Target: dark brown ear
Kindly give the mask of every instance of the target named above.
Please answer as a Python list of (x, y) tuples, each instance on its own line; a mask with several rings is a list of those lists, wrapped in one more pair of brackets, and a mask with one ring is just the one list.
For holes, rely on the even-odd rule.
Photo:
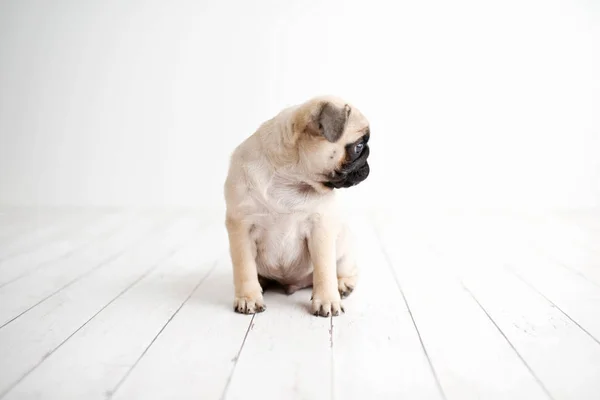
[(317, 118), (316, 124), (318, 127), (319, 133), (329, 141), (333, 143), (338, 141), (342, 135), (345, 129), (351, 109), (350, 106), (346, 105), (341, 108), (336, 106), (329, 102), (325, 102), (322, 106)]

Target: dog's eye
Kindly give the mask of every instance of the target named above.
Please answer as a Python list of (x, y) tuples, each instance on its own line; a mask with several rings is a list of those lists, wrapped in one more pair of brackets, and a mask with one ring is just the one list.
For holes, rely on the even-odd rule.
[(354, 153), (356, 154), (360, 154), (362, 151), (364, 147), (364, 143), (360, 142), (361, 143), (356, 144), (354, 148)]

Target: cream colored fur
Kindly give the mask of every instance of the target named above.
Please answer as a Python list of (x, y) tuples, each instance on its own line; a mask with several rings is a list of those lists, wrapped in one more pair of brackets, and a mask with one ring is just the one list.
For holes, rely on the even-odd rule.
[(334, 144), (313, 133), (319, 128), (315, 126), (316, 114), (323, 103), (327, 102), (343, 109), (348, 103), (333, 97), (321, 97), (281, 111), (278, 115), (262, 124), (256, 132), (236, 148), (231, 158), (229, 172), (225, 185), (225, 196), (227, 209), (226, 222), (230, 243), (230, 252), (233, 266), (235, 293), (234, 308), (240, 313), (262, 312), (265, 308), (259, 276), (277, 281), (292, 291), (313, 285), (312, 312), (321, 316), (336, 315), (343, 311), (340, 293), (347, 294), (353, 290), (357, 279), (357, 268), (352, 252), (351, 237), (337, 206), (335, 192), (321, 183), (345, 159), (345, 145), (359, 139), (368, 127), (368, 122), (357, 109), (350, 106), (350, 113), (342, 135)]

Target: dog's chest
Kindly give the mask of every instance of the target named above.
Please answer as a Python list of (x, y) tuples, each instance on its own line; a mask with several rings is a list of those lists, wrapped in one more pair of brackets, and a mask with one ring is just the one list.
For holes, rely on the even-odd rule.
[(306, 238), (308, 234), (309, 224), (305, 215), (297, 214), (288, 214), (286, 215), (272, 215), (259, 217), (253, 227), (251, 236), (256, 245), (256, 259), (259, 274), (263, 276), (283, 282), (293, 282), (311, 272)]

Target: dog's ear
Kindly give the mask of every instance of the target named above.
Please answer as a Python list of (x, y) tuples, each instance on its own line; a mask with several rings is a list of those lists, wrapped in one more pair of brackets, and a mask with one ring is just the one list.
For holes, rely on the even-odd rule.
[(300, 123), (300, 125), (304, 125), (304, 131), (310, 135), (323, 137), (333, 143), (338, 141), (343, 134), (347, 124), (351, 109), (349, 105), (337, 105), (330, 101), (321, 101), (308, 103), (299, 114), (299, 119), (306, 118), (304, 124)]
[(316, 123), (319, 133), (329, 141), (333, 143), (338, 141), (342, 135), (345, 129), (351, 109), (347, 104), (342, 107), (339, 107), (330, 102), (326, 102), (322, 104), (317, 117)]
[(343, 102), (321, 97), (322, 98), (315, 98), (301, 105), (294, 115), (292, 126), (292, 134), (291, 138), (293, 142), (303, 135), (309, 135), (315, 137), (322, 137), (333, 143), (337, 142), (342, 136), (346, 128), (351, 111), (351, 107)]

